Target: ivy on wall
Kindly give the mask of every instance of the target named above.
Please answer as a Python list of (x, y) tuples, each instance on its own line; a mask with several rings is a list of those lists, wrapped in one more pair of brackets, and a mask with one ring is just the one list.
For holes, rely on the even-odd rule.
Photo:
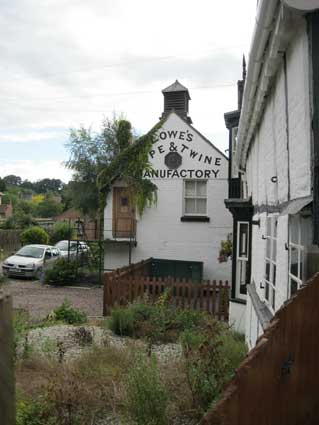
[[(151, 163), (149, 161), (149, 152), (156, 139), (156, 133), (162, 125), (162, 120), (146, 134), (139, 138), (131, 144), (126, 144), (124, 140), (121, 140), (121, 148), (119, 153), (111, 163), (100, 172), (97, 179), (100, 195), (100, 207), (102, 212), (105, 206), (107, 195), (111, 191), (112, 183), (116, 180), (120, 180), (127, 184), (131, 191), (134, 202), (140, 215), (142, 215), (146, 207), (155, 204), (157, 200), (157, 186), (148, 179), (143, 178), (144, 171), (153, 171)], [(124, 134), (124, 138), (129, 136), (128, 125), (123, 124)]]

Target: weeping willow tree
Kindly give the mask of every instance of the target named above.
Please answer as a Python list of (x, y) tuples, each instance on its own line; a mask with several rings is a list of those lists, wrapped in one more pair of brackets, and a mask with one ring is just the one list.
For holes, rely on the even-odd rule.
[(93, 132), (91, 128), (86, 128), (82, 126), (77, 129), (71, 129), (69, 140), (67, 147), (69, 151), (69, 159), (65, 164), (67, 168), (72, 169), (72, 179), (64, 189), (63, 195), (69, 200), (69, 206), (73, 207), (94, 218), (96, 217), (99, 207), (99, 189), (97, 185), (97, 177), (106, 166), (107, 168), (118, 155), (129, 143), (130, 138), (132, 137), (131, 124), (120, 116), (115, 115), (110, 119), (107, 118), (103, 120), (99, 131)]
[(163, 123), (161, 121), (146, 134), (131, 143), (132, 139), (131, 126), (129, 122), (123, 120), (119, 126), (119, 133), (118, 140), (120, 144), (119, 152), (116, 156), (98, 175), (97, 182), (100, 194), (100, 207), (101, 212), (105, 206), (107, 196), (111, 189), (112, 183), (115, 179), (119, 179), (127, 184), (131, 192), (133, 200), (140, 215), (142, 215), (146, 207), (155, 204), (157, 200), (157, 186), (149, 180), (143, 177), (145, 171), (152, 171), (152, 166), (149, 160), (149, 152), (156, 139), (156, 133)]

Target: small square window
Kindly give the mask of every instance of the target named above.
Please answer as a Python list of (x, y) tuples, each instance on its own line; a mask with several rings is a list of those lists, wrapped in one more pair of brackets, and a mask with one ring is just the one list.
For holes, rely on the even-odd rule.
[(128, 206), (128, 198), (126, 197), (121, 197), (121, 206)]

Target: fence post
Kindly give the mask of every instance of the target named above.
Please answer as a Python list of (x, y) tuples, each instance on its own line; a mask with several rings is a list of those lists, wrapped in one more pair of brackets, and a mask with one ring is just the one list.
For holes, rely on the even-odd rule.
[(12, 317), (12, 305), (11, 298), (0, 291), (0, 402), (1, 424), (10, 425), (15, 425), (15, 394), (14, 375), (13, 352), (13, 340)]
[(106, 272), (104, 275), (103, 296), (103, 316), (107, 316), (108, 312), (108, 295), (107, 293), (109, 288), (108, 287), (108, 277)]

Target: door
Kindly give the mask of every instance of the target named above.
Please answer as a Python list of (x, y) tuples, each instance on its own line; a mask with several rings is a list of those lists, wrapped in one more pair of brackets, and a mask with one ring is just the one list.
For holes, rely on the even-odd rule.
[(135, 210), (133, 206), (132, 200), (132, 196), (128, 188), (118, 187), (113, 187), (113, 209), (112, 232), (114, 238), (133, 238), (135, 235), (136, 226), (135, 225)]

